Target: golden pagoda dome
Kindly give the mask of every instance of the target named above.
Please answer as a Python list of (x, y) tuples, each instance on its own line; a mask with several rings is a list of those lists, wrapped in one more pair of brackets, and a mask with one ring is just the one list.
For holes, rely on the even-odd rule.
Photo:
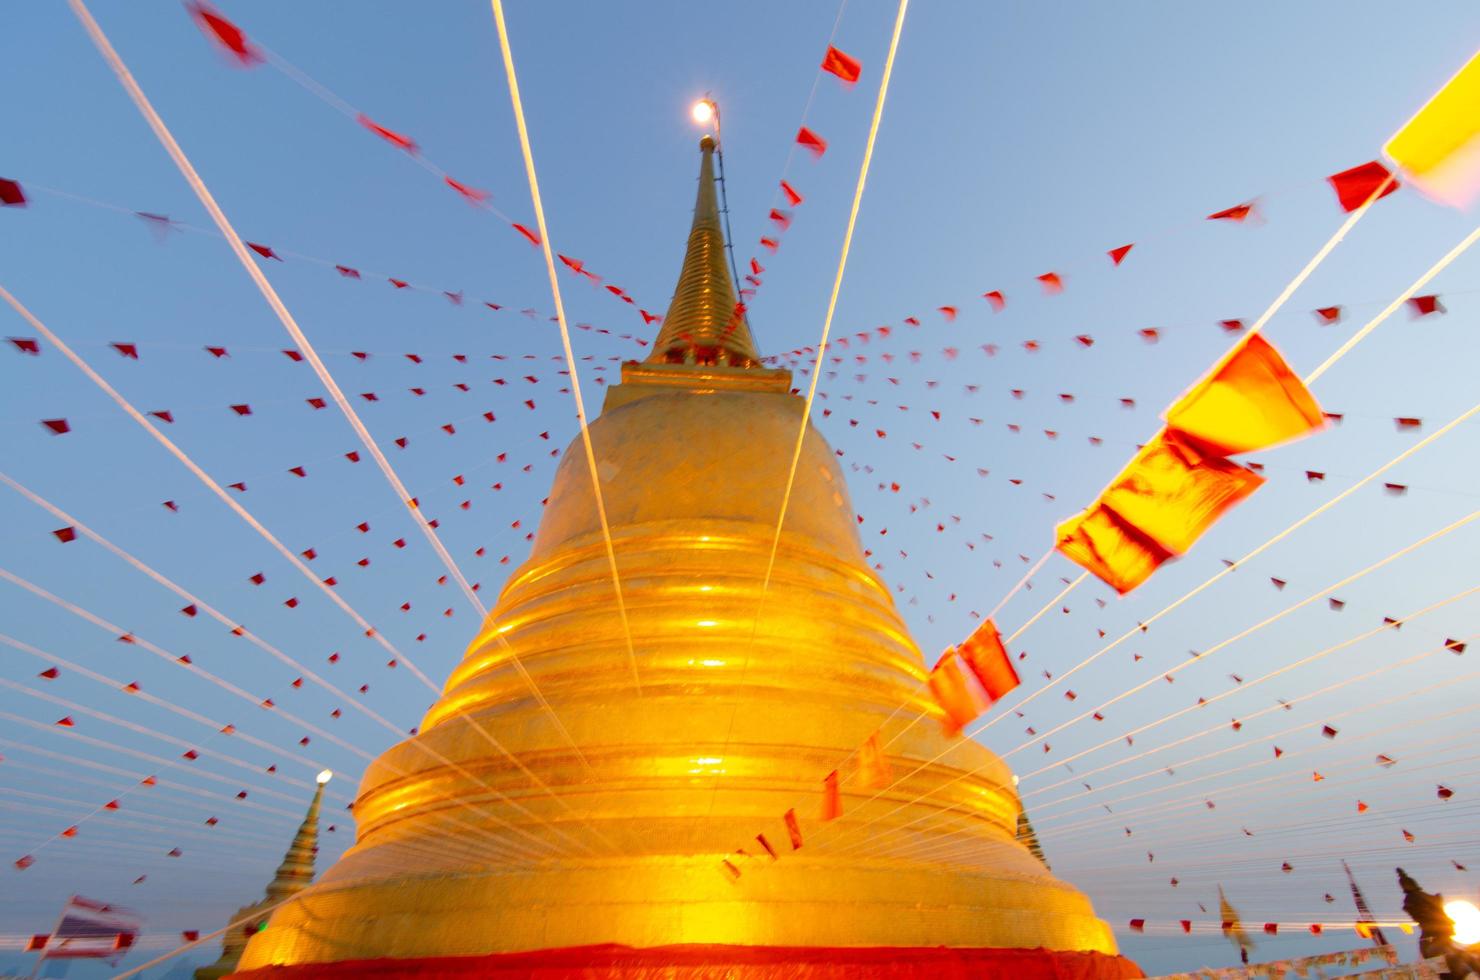
[[(313, 885), (281, 906), (243, 955), (240, 976), (482, 976), (542, 967), (541, 976), (659, 976), (802, 976), (813, 966), (869, 977), (870, 956), (913, 966), (891, 978), (939, 972), (941, 955), (972, 963), (970, 976), (1048, 976), (1054, 960), (1075, 959), (1079, 977), (1140, 977), (1082, 894), (1056, 879), (1017, 837), (1021, 811), (1008, 767), (982, 746), (944, 735), (926, 689), (924, 661), (882, 580), (868, 567), (838, 458), (818, 432), (808, 428), (768, 588), (762, 589), (803, 408), (788, 371), (763, 368), (727, 268), (707, 137), (692, 228), (673, 300), (648, 360), (628, 363), (589, 430), (627, 611), (624, 631), (584, 450), (577, 438), (562, 458), (530, 557), (513, 575), (416, 735), (389, 749), (365, 772), (356, 803), (358, 842)], [(881, 726), (896, 783), (879, 792), (850, 777), (854, 750)], [(823, 776), (842, 770), (842, 816), (825, 825), (819, 818)], [(794, 807), (806, 843), (792, 852), (781, 816)], [(762, 833), (782, 856), (771, 861), (756, 836)]]

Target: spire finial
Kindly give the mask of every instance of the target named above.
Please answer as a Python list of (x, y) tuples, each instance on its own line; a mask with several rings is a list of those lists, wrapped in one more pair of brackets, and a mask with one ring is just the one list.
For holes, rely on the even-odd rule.
[(760, 358), (736, 295), (725, 254), (725, 241), (715, 186), (713, 158), (717, 146), (714, 138), (707, 134), (700, 139), (701, 162), (698, 191), (685, 257), (671, 303), (647, 361), (651, 363), (682, 363), (744, 367), (760, 367)]

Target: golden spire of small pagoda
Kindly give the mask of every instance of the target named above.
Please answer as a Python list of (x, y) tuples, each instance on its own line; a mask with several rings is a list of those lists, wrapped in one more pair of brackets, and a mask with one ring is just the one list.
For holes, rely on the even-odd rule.
[(700, 141), (701, 161), (696, 204), (681, 271), (672, 299), (647, 363), (715, 365), (747, 368), (759, 366), (760, 358), (738, 299), (726, 256), (726, 245), (715, 186), (713, 157), (717, 147), (713, 137), (706, 135)]
[[(273, 908), (307, 888), (314, 879), (319, 815), (325, 785), (332, 776), (332, 771), (325, 770), (318, 775), (316, 790), (304, 818), (266, 890), (262, 900), (238, 910), (230, 921), (248, 920), (224, 934), (222, 955), (214, 964), (197, 969), (194, 974), (195, 980), (217, 980), (235, 972), (248, 940), (265, 925)], [(260, 918), (253, 917), (260, 910)]]

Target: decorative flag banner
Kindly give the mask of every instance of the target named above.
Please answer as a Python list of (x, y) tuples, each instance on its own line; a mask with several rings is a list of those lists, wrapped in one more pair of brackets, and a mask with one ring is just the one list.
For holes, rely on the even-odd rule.
[(1184, 443), (1195, 445), (1209, 453), (1224, 456), (1266, 449), (1322, 428), (1326, 423), (1315, 399), (1278, 352), (1262, 335), (1256, 334), (1248, 338), (1235, 353), (1173, 404), (1164, 415), (1168, 429)]
[(1168, 559), (1184, 553), (1225, 512), (1254, 492), (1265, 480), (1255, 472), (1221, 457), (1204, 455), (1170, 433), (1163, 433), (1142, 449), (1106, 489), (1091, 508), (1056, 528), (1056, 549), (1124, 594), (1140, 584)]
[(956, 654), (966, 665), (992, 703), (999, 701), (1019, 685), (1020, 681), (994, 621), (989, 618), (980, 624), (967, 639), (956, 648)]
[(74, 895), (66, 902), (59, 920), (42, 952), (41, 959), (90, 958), (106, 959), (113, 966), (135, 942), (142, 924), (138, 915), (130, 910)]
[(1465, 210), (1480, 196), (1480, 112), (1475, 111), (1480, 102), (1480, 53), (1476, 53), (1398, 132), (1384, 147), (1384, 154), (1399, 167), (1413, 186), (1431, 199)]
[(838, 77), (846, 84), (850, 86), (859, 80), (861, 72), (861, 65), (859, 61), (833, 46), (829, 46), (821, 65), (821, 69)]

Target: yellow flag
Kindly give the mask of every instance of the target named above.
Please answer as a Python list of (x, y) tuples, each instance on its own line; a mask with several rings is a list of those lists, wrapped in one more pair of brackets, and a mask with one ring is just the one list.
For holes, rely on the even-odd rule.
[(1464, 209), (1480, 197), (1480, 53), (1478, 53), (1425, 104), (1384, 147), (1385, 154), (1404, 171), (1410, 184), (1431, 198)]
[(1252, 335), (1236, 352), (1173, 404), (1163, 416), (1170, 431), (1218, 456), (1263, 450), (1324, 427), (1324, 417), (1313, 396), (1275, 348), (1259, 334)]

